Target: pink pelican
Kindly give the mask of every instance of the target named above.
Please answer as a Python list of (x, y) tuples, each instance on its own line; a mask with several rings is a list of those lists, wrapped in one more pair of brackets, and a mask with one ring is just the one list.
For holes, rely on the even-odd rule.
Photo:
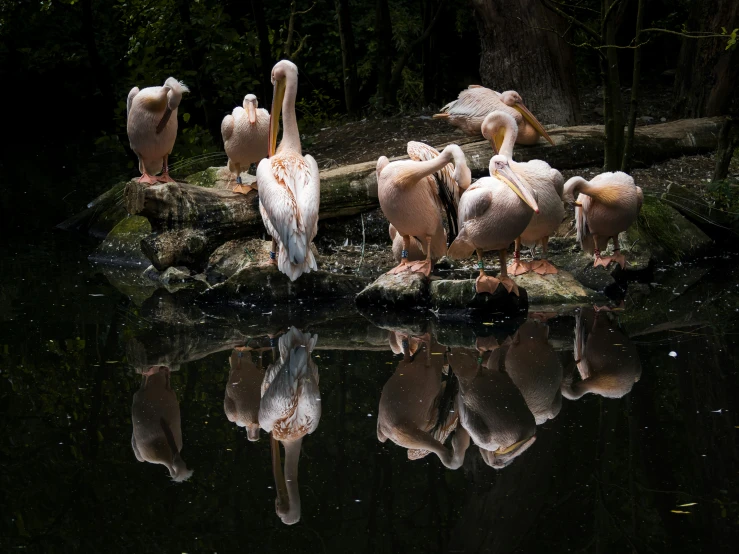
[[(317, 429), (321, 414), (321, 405), (318, 369), (311, 356), (318, 339), (317, 335), (310, 335), (292, 327), (279, 340), (279, 357), (268, 369), (262, 385), (262, 397), (259, 409), (259, 422), (262, 429), (271, 434), (272, 463), (277, 493), (275, 504), (278, 515), (285, 524), (291, 525), (299, 521), (301, 514), (301, 505), (298, 484), (298, 465), (303, 438)], [(280, 441), (285, 449), (285, 462), (284, 475), (280, 460)]]
[[(182, 94), (190, 91), (185, 84), (170, 76), (162, 87), (149, 87), (142, 90), (135, 86), (129, 93), (127, 100), (127, 131), (131, 148), (139, 159), (139, 170), (143, 176), (138, 181), (149, 184), (160, 182), (173, 182), (174, 180), (169, 176), (168, 157), (171, 153), (177, 136), (177, 110), (182, 98)], [(154, 177), (163, 167), (163, 171), (160, 177)]]
[[(517, 135), (518, 128), (513, 117), (502, 111), (495, 111), (487, 115), (482, 125), (483, 136), (491, 142), (495, 151), (508, 159), (512, 171), (534, 190), (540, 212), (534, 215), (526, 228), (516, 242), (514, 260), (508, 270), (514, 275), (524, 274), (533, 269), (537, 274), (556, 274), (557, 270), (547, 259), (549, 237), (556, 231), (564, 218), (565, 211), (562, 197), (564, 180), (560, 172), (552, 168), (543, 160), (534, 160), (524, 163), (513, 162), (513, 150)], [(530, 264), (520, 262), (521, 243), (534, 249), (539, 242), (542, 247), (542, 260), (535, 260)]]
[[(518, 295), (518, 287), (508, 275), (506, 266), (507, 248), (526, 228), (534, 214), (539, 212), (538, 204), (529, 185), (521, 181), (511, 168), (507, 156), (495, 155), (489, 163), (490, 176), (478, 180), (466, 190), (459, 203), (459, 234), (449, 248), (448, 255), (456, 259), (468, 258), (473, 252), (477, 252), (479, 275), (476, 280), (476, 291), (493, 293), (501, 283), (508, 291)], [(499, 256), (501, 268), (499, 280), (484, 273), (483, 251), (496, 250)]]
[[(320, 198), (319, 170), (315, 160), (311, 155), (302, 156), (302, 152), (295, 110), (295, 102), (297, 91), (298, 67), (288, 60), (282, 60), (275, 65), (272, 71), (272, 82), (274, 86), (273, 104), (270, 118), (268, 158), (259, 163), (257, 171), (257, 185), (259, 190), (260, 210), (265, 227), (272, 238), (271, 260), (276, 260), (279, 270), (295, 281), (302, 273), (317, 269), (316, 261), (310, 245), (317, 232)], [(281, 110), (283, 115), (283, 135), (279, 148), (275, 151)]]
[(221, 131), (226, 153), (228, 157), (228, 169), (236, 175), (234, 191), (245, 194), (253, 190), (251, 186), (242, 184), (241, 174), (242, 166), (247, 170), (252, 163), (257, 163), (266, 158), (268, 153), (270, 116), (266, 110), (258, 107), (257, 97), (251, 93), (244, 97), (243, 107), (236, 107), (231, 114), (224, 117), (221, 126)]
[(224, 411), (229, 421), (246, 428), (248, 441), (258, 441), (260, 428), (258, 417), (261, 394), (261, 386), (264, 376), (264, 371), (255, 365), (251, 357), (251, 348), (245, 347), (238, 347), (233, 350), (230, 359), (230, 368), (224, 400)]
[[(390, 162), (386, 156), (379, 157), (377, 164), (378, 196), (383, 213), (400, 235), (403, 241), (400, 264), (388, 273), (419, 272), (428, 276), (432, 268), (432, 259), (442, 257), (446, 249), (446, 236), (441, 216), (441, 211), (456, 212), (456, 203), (471, 181), (471, 174), (461, 148), (456, 145), (449, 145), (441, 153), (422, 143), (408, 142), (408, 152), (412, 159)], [(408, 264), (408, 257), (412, 239), (418, 240), (426, 256), (425, 261)], [(449, 164), (454, 159), (454, 168)], [(450, 220), (453, 227), (455, 221)]]
[(510, 90), (500, 93), (478, 85), (472, 85), (458, 95), (458, 99), (449, 103), (441, 109), (441, 113), (435, 114), (433, 118), (444, 118), (452, 125), (461, 129), (468, 135), (477, 136), (482, 135), (481, 126), (486, 116), (493, 111), (500, 110), (510, 115), (514, 118), (518, 128), (517, 143), (529, 145), (538, 143), (539, 135), (546, 139), (550, 144), (554, 145), (553, 141), (539, 122), (524, 104), (520, 95), (515, 91)]
[[(579, 176), (569, 179), (564, 186), (564, 199), (572, 202), (577, 194), (575, 204), (577, 237), (584, 251), (595, 256), (594, 267), (602, 266), (606, 268), (612, 262), (616, 262), (624, 269), (626, 261), (620, 250), (618, 234), (626, 230), (636, 221), (643, 203), (643, 193), (641, 188), (636, 186), (632, 177), (622, 172), (607, 172), (596, 176), (590, 182)], [(610, 238), (613, 239), (613, 255), (609, 257), (601, 257), (601, 252), (606, 249)]]

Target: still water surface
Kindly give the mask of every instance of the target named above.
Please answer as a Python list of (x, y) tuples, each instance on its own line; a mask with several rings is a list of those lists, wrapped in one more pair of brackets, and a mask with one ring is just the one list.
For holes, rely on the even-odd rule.
[[(53, 234), (15, 243), (2, 253), (0, 284), (0, 375), (2, 422), (2, 550), (34, 552), (229, 552), (233, 551), (372, 552), (732, 552), (739, 518), (736, 439), (737, 327), (731, 300), (737, 271), (730, 261), (719, 268), (711, 284), (700, 284), (670, 304), (643, 314), (594, 312), (591, 308), (562, 313), (536, 313), (517, 320), (469, 323), (439, 322), (431, 316), (410, 326), (376, 325), (349, 307), (276, 306), (270, 311), (243, 309), (215, 312), (198, 307), (189, 297), (161, 291), (125, 295), (110, 284), (112, 276), (88, 263), (78, 237)], [(699, 308), (718, 296), (721, 309)]]

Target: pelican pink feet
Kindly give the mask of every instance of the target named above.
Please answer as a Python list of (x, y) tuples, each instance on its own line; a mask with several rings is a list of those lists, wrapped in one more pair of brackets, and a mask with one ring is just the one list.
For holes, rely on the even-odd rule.
[(624, 256), (619, 249), (614, 251), (612, 256), (601, 257), (600, 251), (595, 251), (595, 258), (593, 267), (597, 267), (602, 266), (607, 269), (609, 265), (613, 262), (618, 263), (623, 270), (626, 264), (626, 260)]

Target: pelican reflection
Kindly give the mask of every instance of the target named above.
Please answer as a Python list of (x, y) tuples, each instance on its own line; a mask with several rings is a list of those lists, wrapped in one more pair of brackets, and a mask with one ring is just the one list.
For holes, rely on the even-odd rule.
[(259, 367), (252, 361), (252, 349), (247, 347), (238, 347), (233, 350), (229, 360), (230, 368), (224, 399), (224, 410), (228, 420), (246, 429), (249, 441), (257, 441), (259, 437), (260, 426), (259, 421), (259, 414), (261, 395), (261, 388), (265, 373), (261, 367), (261, 353), (259, 359)]

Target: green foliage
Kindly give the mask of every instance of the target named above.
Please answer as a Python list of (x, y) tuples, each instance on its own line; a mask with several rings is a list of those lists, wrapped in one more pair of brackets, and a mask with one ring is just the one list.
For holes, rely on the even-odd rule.
[(729, 217), (735, 221), (739, 220), (739, 182), (735, 179), (727, 179), (725, 180), (711, 182), (707, 187), (707, 192), (713, 207), (725, 212)]

